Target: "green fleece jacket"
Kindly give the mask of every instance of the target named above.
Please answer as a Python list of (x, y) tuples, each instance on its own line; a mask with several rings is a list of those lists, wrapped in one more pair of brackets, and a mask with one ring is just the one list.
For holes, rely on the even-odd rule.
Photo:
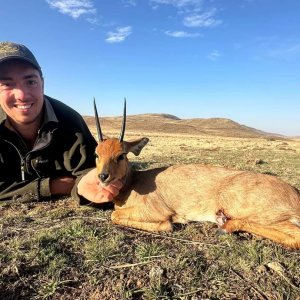
[[(96, 142), (80, 114), (61, 102), (52, 98), (45, 96), (42, 125), (40, 129), (34, 146), (32, 150), (28, 150), (22, 138), (15, 132), (8, 129), (4, 124), (6, 119), (6, 115), (0, 106), (0, 200), (18, 200), (22, 202), (39, 201), (51, 199), (51, 195), (49, 187), (49, 179), (64, 176), (73, 176), (79, 178), (89, 170), (95, 166), (95, 159), (94, 154)], [(76, 185), (71, 193), (76, 196)]]

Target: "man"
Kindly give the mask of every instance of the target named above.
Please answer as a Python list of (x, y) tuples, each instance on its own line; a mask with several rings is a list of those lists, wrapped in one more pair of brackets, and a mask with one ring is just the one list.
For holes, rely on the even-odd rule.
[(96, 142), (80, 114), (61, 102), (44, 95), (44, 81), (41, 67), (30, 50), (23, 45), (10, 42), (0, 42), (0, 200), (8, 200), (15, 199), (25, 202), (35, 200), (44, 200), (59, 196), (72, 194), (75, 198), (79, 198), (81, 203), (89, 201), (99, 203), (110, 201), (117, 195), (122, 184), (118, 182), (103, 189), (99, 184), (96, 174), (94, 153)]

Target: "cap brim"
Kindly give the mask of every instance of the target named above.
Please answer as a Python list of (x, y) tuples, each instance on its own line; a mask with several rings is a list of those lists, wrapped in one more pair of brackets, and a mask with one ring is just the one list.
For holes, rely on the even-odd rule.
[(7, 57), (1, 58), (0, 60), (0, 64), (7, 61), (14, 60), (18, 60), (23, 61), (28, 63), (38, 70), (41, 71), (41, 70), (40, 66), (35, 63), (32, 61), (26, 58), (18, 56), (9, 56)]

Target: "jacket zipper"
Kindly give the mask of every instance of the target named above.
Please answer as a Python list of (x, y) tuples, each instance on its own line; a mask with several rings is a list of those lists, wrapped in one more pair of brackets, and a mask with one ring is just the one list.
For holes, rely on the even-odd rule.
[(22, 155), (18, 148), (11, 142), (7, 140), (5, 140), (6, 142), (12, 146), (14, 147), (17, 152), (20, 158), (21, 162), (20, 169), (21, 173), (21, 177), (22, 181), (25, 181), (25, 159)]
[(22, 181), (25, 181), (25, 166), (24, 161), (22, 158), (21, 165), (21, 175)]

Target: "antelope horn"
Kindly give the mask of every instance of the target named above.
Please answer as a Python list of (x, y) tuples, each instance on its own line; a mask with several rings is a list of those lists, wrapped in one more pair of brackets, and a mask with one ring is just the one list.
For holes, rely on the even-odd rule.
[(121, 132), (120, 134), (119, 141), (122, 142), (124, 137), (126, 124), (126, 98), (124, 98), (124, 102), (123, 117)]
[(94, 106), (95, 118), (97, 130), (98, 136), (98, 141), (102, 141), (101, 142), (103, 141), (103, 137), (100, 124), (98, 115), (97, 110), (95, 99), (95, 96), (94, 99)]

